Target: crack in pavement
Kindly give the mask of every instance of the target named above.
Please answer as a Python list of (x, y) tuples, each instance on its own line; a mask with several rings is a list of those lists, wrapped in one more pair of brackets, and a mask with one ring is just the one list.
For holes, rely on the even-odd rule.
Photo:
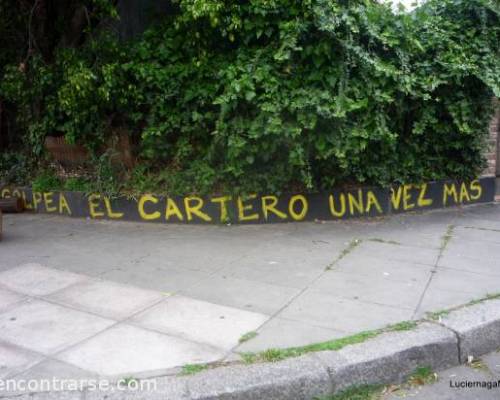
[(455, 224), (449, 224), (442, 238), (442, 244), (440, 250), (433, 268), (430, 272), (431, 274), (419, 300), (412, 316), (412, 320), (415, 320), (416, 316), (417, 316), (421, 306), (424, 298), (430, 286), (435, 275), (438, 271), (440, 261), (449, 243), (453, 237), (453, 232), (455, 228)]

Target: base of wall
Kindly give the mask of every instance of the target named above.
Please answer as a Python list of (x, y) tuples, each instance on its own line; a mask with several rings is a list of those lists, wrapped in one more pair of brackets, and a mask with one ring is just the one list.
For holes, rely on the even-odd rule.
[(232, 224), (335, 220), (362, 217), (371, 217), (478, 203), (494, 202), (495, 196), (495, 176), (480, 178), (471, 182), (443, 181), (401, 185), (390, 187), (362, 187), (354, 189), (334, 189), (328, 192), (296, 194), (266, 195), (231, 196), (181, 197), (177, 196), (169, 197), (146, 194), (134, 198), (124, 197), (111, 198), (99, 193), (87, 194), (79, 192), (35, 192), (30, 188), (0, 187), (0, 197), (21, 197), (27, 209), (36, 212), (58, 214), (84, 218), (166, 223), (199, 223)]

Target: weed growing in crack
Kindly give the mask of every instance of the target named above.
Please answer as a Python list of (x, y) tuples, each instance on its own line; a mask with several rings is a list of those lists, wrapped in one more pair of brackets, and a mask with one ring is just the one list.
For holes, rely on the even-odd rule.
[(258, 335), (258, 333), (254, 331), (252, 331), (246, 333), (239, 338), (239, 342), (240, 344), (248, 341), (254, 338)]
[(362, 243), (362, 239), (353, 239), (348, 245), (347, 247), (343, 249), (337, 258), (329, 265), (324, 269), (326, 270), (332, 270), (335, 265), (349, 254), (358, 246)]
[(446, 248), (453, 237), (453, 232), (455, 228), (455, 226), (453, 225), (449, 225), (444, 235), (443, 235), (441, 244), (440, 249), (442, 253)]

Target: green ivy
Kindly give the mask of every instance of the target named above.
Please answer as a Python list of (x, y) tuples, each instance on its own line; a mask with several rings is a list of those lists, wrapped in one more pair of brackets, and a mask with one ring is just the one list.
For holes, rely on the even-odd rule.
[(91, 149), (99, 149), (115, 126), (125, 127), (139, 147), (142, 176), (132, 178), (148, 187), (154, 179), (169, 192), (246, 191), (279, 191), (287, 189), (323, 190), (344, 183), (384, 184), (447, 178), (472, 178), (484, 168), (483, 150), (492, 110), (492, 96), (500, 96), (500, 6), (496, 0), (430, 0), (412, 13), (392, 13), (390, 6), (371, 0), (252, 0), (246, 1), (176, 0), (171, 14), (134, 42), (118, 43), (110, 34), (96, 37), (81, 48), (61, 50), (51, 66), (34, 57), (27, 72), (13, 66), (7, 68), (0, 86), (0, 95), (16, 103), (27, 133), (27, 141), (35, 154), (41, 154), (45, 135), (62, 134), (70, 141), (84, 144)]

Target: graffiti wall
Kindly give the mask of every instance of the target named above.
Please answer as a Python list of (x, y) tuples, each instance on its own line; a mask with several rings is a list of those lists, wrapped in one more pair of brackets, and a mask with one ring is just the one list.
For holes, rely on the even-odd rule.
[(387, 188), (366, 187), (349, 190), (333, 190), (328, 192), (309, 194), (286, 194), (279, 196), (268, 194), (256, 194), (245, 196), (235, 196), (227, 195), (203, 197), (196, 196), (170, 197), (145, 194), (135, 198), (118, 197), (110, 198), (100, 194), (86, 194), (78, 192), (34, 192), (28, 188), (0, 187), (0, 198), (15, 196), (23, 198), (27, 210), (40, 213), (47, 213), (84, 218), (149, 222), (168, 223), (210, 223), (214, 224), (235, 223), (242, 224), (326, 220), (340, 220), (359, 217), (375, 217), (389, 214), (448, 207), (493, 201), (495, 189), (494, 178), (487, 177), (467, 182), (445, 181), (403, 185)]

